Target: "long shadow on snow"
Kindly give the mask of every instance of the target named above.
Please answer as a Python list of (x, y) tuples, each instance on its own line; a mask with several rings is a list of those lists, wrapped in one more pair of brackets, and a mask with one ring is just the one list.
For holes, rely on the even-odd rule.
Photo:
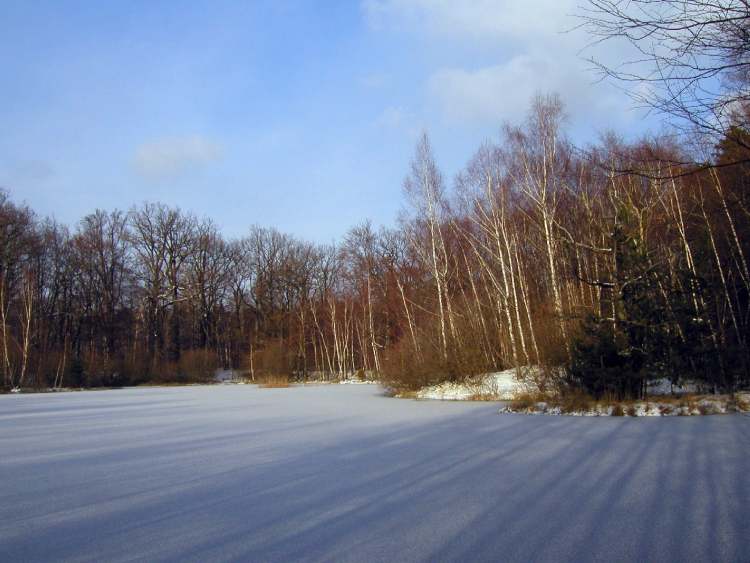
[[(263, 464), (238, 465), (216, 474), (200, 475), (154, 498), (144, 495), (135, 506), (117, 507), (97, 517), (97, 537), (86, 537), (86, 519), (52, 526), (55, 545), (28, 546), (24, 541), (4, 543), (5, 553), (62, 559), (80, 556), (81, 542), (88, 540), (93, 559), (122, 559), (122, 544), (132, 541), (134, 555), (153, 560), (219, 559), (272, 560), (440, 559), (445, 560), (540, 560), (655, 559), (654, 554), (672, 554), (673, 559), (710, 558), (713, 552), (731, 560), (750, 550), (748, 495), (747, 419), (724, 417), (696, 420), (581, 419), (549, 417), (496, 416), (494, 405), (431, 423), (357, 430), (350, 439), (321, 447), (314, 443), (300, 449), (299, 454)], [(707, 532), (696, 537), (687, 516)], [(228, 434), (222, 438), (241, 440), (244, 433)], [(153, 540), (151, 545), (139, 545), (138, 538)], [(671, 524), (659, 530), (660, 521)]]

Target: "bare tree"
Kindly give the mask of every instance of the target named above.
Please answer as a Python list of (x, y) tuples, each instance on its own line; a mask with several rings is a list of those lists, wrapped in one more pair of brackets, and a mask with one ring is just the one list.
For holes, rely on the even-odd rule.
[(442, 176), (433, 157), (432, 150), (427, 134), (424, 132), (417, 145), (415, 156), (411, 164), (411, 172), (404, 182), (404, 189), (417, 213), (417, 220), (425, 223), (427, 235), (426, 243), (422, 244), (417, 230), (413, 235), (415, 247), (420, 249), (425, 262), (430, 264), (438, 305), (438, 314), (440, 334), (440, 349), (444, 360), (448, 360), (448, 339), (446, 327), (446, 319), (451, 323), (450, 303), (446, 289), (448, 270), (448, 264), (442, 230), (442, 215), (444, 186)]
[[(206, 349), (211, 345), (217, 346), (220, 339), (217, 314), (230, 288), (230, 268), (234, 265), (240, 266), (233, 259), (229, 246), (225, 243), (213, 222), (207, 219), (196, 225), (194, 251), (189, 255), (186, 287), (189, 287), (190, 298), (198, 319), (199, 347)], [(229, 358), (223, 358), (226, 363)]]
[(525, 129), (520, 127), (507, 127), (505, 132), (509, 148), (509, 173), (513, 181), (530, 202), (533, 212), (528, 215), (538, 226), (541, 233), (548, 272), (548, 280), (554, 309), (563, 343), (568, 341), (558, 262), (559, 232), (559, 207), (565, 175), (567, 144), (562, 134), (563, 106), (557, 95), (543, 96), (539, 95), (533, 101)]
[[(30, 254), (34, 252), (36, 234), (33, 213), (28, 207), (17, 206), (12, 203), (5, 192), (0, 189), (0, 335), (2, 339), (2, 363), (4, 386), (11, 387), (17, 385), (17, 364), (13, 358), (15, 343), (11, 323), (11, 307), (20, 287), (30, 290), (27, 277)], [(29, 337), (31, 309), (33, 302), (29, 301), (28, 322), (23, 325), (28, 329), (24, 333), (25, 337)], [(23, 369), (24, 373), (28, 354), (28, 346), (24, 346)], [(24, 338), (23, 343), (28, 345), (28, 338)], [(33, 296), (29, 295), (27, 299), (31, 300)]]
[(187, 300), (188, 296), (183, 294), (187, 289), (183, 272), (184, 266), (194, 249), (195, 237), (194, 229), (196, 221), (194, 217), (184, 214), (178, 209), (172, 209), (160, 204), (145, 204), (139, 209), (133, 209), (130, 214), (132, 229), (131, 240), (137, 257), (139, 276), (143, 285), (144, 295), (145, 315), (147, 319), (149, 347), (152, 356), (159, 356), (164, 350), (164, 322), (168, 311), (170, 322), (170, 342), (168, 351), (169, 359), (175, 361), (179, 359), (181, 346), (180, 303)]
[(584, 28), (595, 38), (594, 44), (626, 41), (637, 53), (631, 60), (614, 64), (594, 58), (590, 59), (603, 77), (611, 78), (623, 85), (637, 104), (654, 109), (709, 136), (715, 144), (729, 134), (734, 142), (748, 148), (746, 138), (732, 133), (732, 125), (747, 129), (750, 111), (750, 4), (744, 0), (590, 0), (580, 13)]
[(93, 318), (92, 331), (104, 340), (105, 361), (109, 361), (116, 350), (116, 344), (119, 333), (117, 325), (117, 312), (123, 305), (124, 294), (128, 282), (129, 268), (127, 217), (117, 210), (110, 213), (99, 210), (83, 218), (73, 241), (78, 275), (84, 277), (81, 281), (84, 290), (89, 295)]

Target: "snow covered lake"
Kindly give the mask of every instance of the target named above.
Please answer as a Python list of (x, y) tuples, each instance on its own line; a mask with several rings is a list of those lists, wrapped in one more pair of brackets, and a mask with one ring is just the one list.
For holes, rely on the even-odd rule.
[(295, 560), (376, 561), (477, 560), (530, 561), (747, 561), (750, 557), (750, 417), (738, 415), (655, 419), (552, 417), (497, 414), (497, 404), (398, 400), (381, 397), (379, 387), (368, 385), (324, 385), (281, 389), (259, 389), (253, 386), (153, 388), (38, 395), (0, 396), (0, 561), (282, 561)]

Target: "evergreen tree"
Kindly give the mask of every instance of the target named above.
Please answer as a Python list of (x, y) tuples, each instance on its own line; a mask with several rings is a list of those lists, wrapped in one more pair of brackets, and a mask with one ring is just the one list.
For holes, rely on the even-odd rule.
[(612, 244), (616, 274), (609, 284), (614, 302), (614, 319), (591, 315), (584, 322), (580, 336), (575, 340), (571, 368), (572, 380), (597, 398), (608, 395), (618, 398), (638, 398), (643, 396), (648, 381), (664, 377), (672, 377), (669, 358), (673, 345), (674, 326), (670, 319), (669, 307), (660, 290), (668, 282), (657, 264), (649, 255), (647, 246), (640, 234), (632, 207), (624, 204), (618, 209), (616, 225), (612, 234)]

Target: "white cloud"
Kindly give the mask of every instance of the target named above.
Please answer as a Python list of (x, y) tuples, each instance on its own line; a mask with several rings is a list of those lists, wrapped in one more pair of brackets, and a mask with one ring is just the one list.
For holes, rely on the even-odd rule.
[(216, 161), (222, 157), (222, 147), (217, 143), (201, 135), (194, 134), (185, 136), (165, 137), (144, 143), (136, 148), (133, 163), (136, 171), (145, 178), (152, 180), (159, 180), (175, 178)]
[(537, 93), (558, 92), (566, 103), (566, 108), (570, 114), (587, 114), (606, 119), (616, 107), (622, 108), (621, 95), (609, 89), (595, 88), (591, 85), (592, 78), (574, 61), (566, 65), (544, 53), (518, 55), (501, 64), (472, 70), (460, 68), (443, 68), (432, 74), (429, 83), (429, 92), (432, 99), (436, 101), (443, 115), (452, 122), (456, 123), (516, 121), (526, 113), (531, 98)]
[[(574, 122), (581, 118), (602, 126), (616, 126), (629, 120), (625, 110), (631, 105), (626, 96), (608, 85), (595, 84), (597, 77), (580, 55), (589, 40), (582, 29), (576, 29), (579, 0), (476, 0), (470, 1), (442, 0), (363, 0), (362, 9), (371, 27), (376, 31), (386, 29), (423, 35), (428, 47), (439, 46), (434, 52), (451, 54), (442, 61), (436, 54), (426, 87), (427, 103), (439, 109), (442, 116), (453, 124), (498, 123), (503, 120), (516, 121), (525, 114), (534, 93), (558, 92)], [(597, 54), (623, 60), (622, 46), (605, 44)]]
[(532, 34), (555, 33), (571, 28), (574, 22), (565, 17), (576, 9), (577, 0), (473, 0), (469, 1), (451, 0), (364, 0), (361, 5), (365, 15), (372, 28), (416, 29), (420, 28), (434, 34), (505, 40), (512, 38), (525, 38)]

